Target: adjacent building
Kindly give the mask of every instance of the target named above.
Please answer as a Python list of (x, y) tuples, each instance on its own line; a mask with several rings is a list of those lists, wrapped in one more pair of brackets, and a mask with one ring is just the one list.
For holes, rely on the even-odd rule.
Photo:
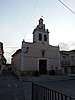
[(12, 56), (12, 70), (16, 73), (21, 74), (19, 75), (24, 74), (32, 74), (36, 72), (39, 72), (41, 74), (49, 74), (53, 69), (55, 72), (59, 72), (61, 71), (60, 60), (60, 53), (59, 46), (53, 46), (49, 44), (49, 30), (47, 29), (45, 29), (45, 23), (44, 25), (43, 20), (41, 17), (39, 20), (39, 23), (33, 31), (33, 41), (32, 43), (28, 42), (25, 42), (25, 40), (22, 41), (22, 45), (21, 49), (18, 49)]
[(65, 74), (73, 73), (71, 74), (75, 73), (75, 50), (71, 50), (69, 51), (60, 51), (60, 55), (61, 61), (62, 73)]
[(6, 60), (4, 56), (3, 44), (4, 43), (0, 42), (0, 71), (1, 69), (5, 64), (6, 62)]

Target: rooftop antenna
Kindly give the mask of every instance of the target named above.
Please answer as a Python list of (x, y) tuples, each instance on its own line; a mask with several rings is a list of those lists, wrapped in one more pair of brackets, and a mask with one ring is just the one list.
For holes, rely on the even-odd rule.
[(43, 16), (40, 17), (43, 18)]
[(43, 19), (43, 16), (40, 17)]

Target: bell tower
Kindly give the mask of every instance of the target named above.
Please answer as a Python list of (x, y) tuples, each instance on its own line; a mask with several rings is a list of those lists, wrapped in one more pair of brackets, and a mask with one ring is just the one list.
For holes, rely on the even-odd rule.
[(33, 43), (48, 43), (49, 45), (49, 33), (48, 29), (45, 29), (45, 24), (43, 24), (43, 19), (41, 17), (38, 22), (39, 22), (39, 23), (35, 29), (33, 31)]

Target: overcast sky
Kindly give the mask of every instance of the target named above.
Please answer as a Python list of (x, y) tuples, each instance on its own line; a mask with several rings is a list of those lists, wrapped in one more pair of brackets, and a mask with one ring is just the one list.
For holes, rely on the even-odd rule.
[[(44, 22), (44, 23), (49, 30), (50, 32), (49, 37), (49, 41), (50, 45), (55, 45), (53, 46), (60, 45), (60, 49), (64, 50), (68, 50), (75, 49), (75, 14), (70, 11), (63, 5), (59, 2), (59, 0), (0, 0), (0, 42), (3, 42), (4, 48), (4, 54), (8, 62), (10, 62), (11, 55), (18, 49), (21, 48), (21, 43), (24, 38), (26, 42), (31, 42), (33, 41), (33, 37), (32, 33), (35, 27), (36, 27), (41, 16), (43, 16)], [(61, 0), (64, 3), (72, 10), (75, 12), (75, 0)]]

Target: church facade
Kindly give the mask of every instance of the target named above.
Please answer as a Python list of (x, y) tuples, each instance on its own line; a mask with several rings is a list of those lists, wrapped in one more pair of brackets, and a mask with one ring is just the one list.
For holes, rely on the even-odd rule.
[(53, 69), (55, 72), (59, 72), (61, 70), (60, 61), (60, 53), (59, 46), (53, 46), (49, 44), (49, 30), (47, 29), (45, 29), (45, 23), (44, 25), (43, 20), (42, 18), (39, 19), (39, 23), (33, 31), (33, 41), (32, 43), (28, 42), (25, 42), (23, 39), (21, 49), (17, 50), (12, 56), (12, 69), (15, 73), (22, 74), (33, 74), (34, 72), (38, 72), (40, 74), (49, 74)]

